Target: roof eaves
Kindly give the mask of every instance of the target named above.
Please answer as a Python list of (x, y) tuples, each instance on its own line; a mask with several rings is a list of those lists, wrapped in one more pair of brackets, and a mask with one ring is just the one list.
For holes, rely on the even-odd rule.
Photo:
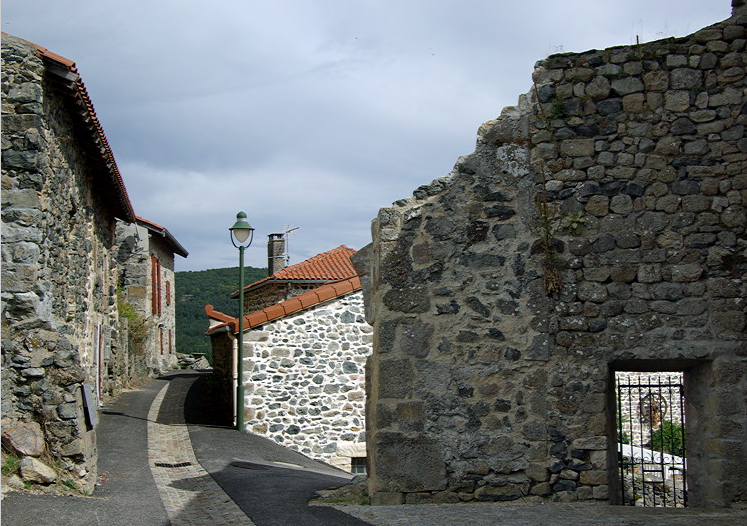
[[(244, 330), (248, 330), (261, 325), (310, 308), (361, 289), (360, 277), (352, 277), (325, 284), (299, 295), (283, 301), (261, 310), (250, 313), (244, 317)], [(222, 327), (230, 327), (234, 333), (238, 331), (238, 319), (214, 310), (212, 305), (206, 305), (205, 309), (207, 316), (213, 319), (225, 322), (210, 329), (207, 334), (213, 334)]]
[(186, 258), (189, 254), (186, 250), (166, 228), (138, 216), (136, 218), (136, 222), (145, 228), (154, 233), (161, 235), (171, 247), (174, 253)]

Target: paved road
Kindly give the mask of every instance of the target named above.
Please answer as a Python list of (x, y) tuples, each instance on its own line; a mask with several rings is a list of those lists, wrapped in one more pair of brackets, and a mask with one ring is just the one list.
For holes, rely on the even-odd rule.
[(511, 503), (446, 505), (370, 506), (308, 506), (307, 502), (317, 490), (339, 486), (347, 482), (346, 474), (293, 452), (261, 437), (240, 433), (216, 421), (210, 399), (205, 393), (205, 374), (180, 372), (155, 380), (142, 390), (125, 393), (115, 402), (104, 407), (98, 431), (99, 449), (99, 484), (94, 497), (59, 497), (9, 492), (2, 502), (2, 525), (11, 526), (167, 525), (328, 526), (567, 526), (687, 526), (691, 525), (732, 526), (747, 524), (747, 512), (730, 510), (663, 510), (576, 503)]
[(114, 404), (104, 406), (97, 432), (99, 455), (99, 484), (93, 497), (69, 497), (26, 494), (9, 492), (2, 501), (2, 526), (58, 526), (62, 524), (73, 526), (84, 525), (131, 526), (138, 525), (169, 526), (169, 521), (148, 466), (148, 449), (146, 427), (148, 413), (152, 400), (163, 382), (154, 381), (142, 390), (123, 393)]
[[(155, 380), (142, 390), (125, 393), (113, 403), (104, 407), (98, 429), (99, 481), (94, 497), (49, 496), (9, 492), (2, 501), (2, 526), (86, 526), (102, 524), (109, 526), (156, 525), (334, 526), (366, 526), (365, 522), (332, 508), (306, 505), (316, 490), (337, 487), (348, 482), (349, 475), (284, 448), (268, 440), (211, 423), (211, 407), (202, 394), (205, 374), (180, 372)], [(185, 420), (185, 404), (190, 407)]]

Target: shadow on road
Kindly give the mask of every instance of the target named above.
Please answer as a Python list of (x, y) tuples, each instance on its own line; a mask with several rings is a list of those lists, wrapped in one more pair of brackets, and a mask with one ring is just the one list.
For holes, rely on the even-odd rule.
[[(284, 447), (266, 438), (236, 431), (215, 404), (211, 391), (210, 372), (190, 373), (194, 381), (187, 394), (184, 405), (184, 417), (189, 426), (193, 449), (202, 466), (227, 494), (257, 526), (364, 526), (369, 524), (329, 507), (307, 505), (318, 490), (336, 488), (348, 482), (349, 475)], [(186, 518), (201, 505), (197, 496), (182, 515)], [(178, 480), (179, 487), (187, 488), (200, 481)]]

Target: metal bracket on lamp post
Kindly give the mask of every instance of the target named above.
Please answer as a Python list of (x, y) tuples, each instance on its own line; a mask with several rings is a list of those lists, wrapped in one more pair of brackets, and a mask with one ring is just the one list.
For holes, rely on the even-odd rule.
[[(244, 392), (243, 359), (244, 293), (244, 251), (246, 247), (250, 246), (253, 238), (253, 229), (246, 220), (247, 215), (243, 212), (238, 212), (236, 222), (229, 230), (232, 244), (239, 249), (239, 302), (240, 300), (238, 326), (237, 373), (238, 377), (237, 381), (236, 424), (238, 430), (244, 431)], [(238, 243), (234, 242), (234, 237)]]

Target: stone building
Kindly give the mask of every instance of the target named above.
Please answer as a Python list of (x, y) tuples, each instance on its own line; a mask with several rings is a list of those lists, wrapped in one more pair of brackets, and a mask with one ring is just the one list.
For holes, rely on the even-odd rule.
[[(185, 258), (189, 254), (170, 232), (164, 227), (137, 216), (134, 223), (119, 222), (117, 232), (118, 258), (121, 271), (120, 283), (123, 299), (133, 308), (135, 315), (130, 323), (142, 325), (143, 336), (137, 344), (144, 355), (143, 360), (149, 374), (161, 374), (177, 367), (177, 359), (175, 347), (175, 254)], [(134, 331), (136, 327), (130, 326), (130, 333)]]
[(459, 159), (451, 173), (417, 189), (412, 196), (380, 211), (372, 226), (373, 242), (353, 259), (364, 282), (367, 318), (374, 328), (374, 352), (367, 365), (367, 443), (372, 503), (449, 502), (476, 500), (510, 500), (531, 496), (562, 500), (621, 501), (614, 416), (614, 375), (616, 371), (680, 371), (684, 372), (689, 504), (695, 506), (745, 505), (747, 495), (747, 348), (745, 344), (747, 156), (746, 12), (743, 1), (738, 0), (731, 18), (690, 35), (637, 45), (551, 56), (537, 63), (530, 92), (479, 129), (475, 152)]
[[(344, 245), (317, 255), (300, 263), (285, 268), (285, 260), (282, 255), (285, 251), (284, 239), (278, 234), (270, 234), (268, 242), (268, 277), (246, 286), (244, 292), (245, 312), (251, 312), (262, 309), (330, 282), (356, 275), (349, 258), (356, 251)], [(231, 296), (238, 297), (238, 291)]]
[[(4, 443), (12, 442), (14, 428), (32, 433), (57, 467), (59, 477), (75, 484), (81, 490), (92, 491), (97, 476), (95, 431), (99, 396), (117, 385), (118, 379), (109, 377), (109, 366), (118, 353), (126, 352), (120, 341), (116, 296), (118, 275), (114, 241), (117, 220), (134, 221), (134, 214), (121, 176), (85, 87), (72, 61), (18, 38), (2, 34), (3, 101), (2, 132), (2, 422)], [(24, 454), (38, 458), (39, 447)]]
[[(371, 351), (371, 327), (365, 322), (361, 284), (349, 260), (350, 249), (339, 247), (287, 269), (282, 275), (287, 279), (296, 278), (304, 284), (322, 275), (330, 275), (331, 269), (347, 275), (248, 314), (245, 318), (244, 350), (245, 416), (246, 430), (269, 438), (290, 448), (348, 471), (365, 470), (365, 362)], [(206, 313), (212, 319), (210, 331), (216, 372), (228, 379), (234, 361), (237, 320), (206, 306)]]

